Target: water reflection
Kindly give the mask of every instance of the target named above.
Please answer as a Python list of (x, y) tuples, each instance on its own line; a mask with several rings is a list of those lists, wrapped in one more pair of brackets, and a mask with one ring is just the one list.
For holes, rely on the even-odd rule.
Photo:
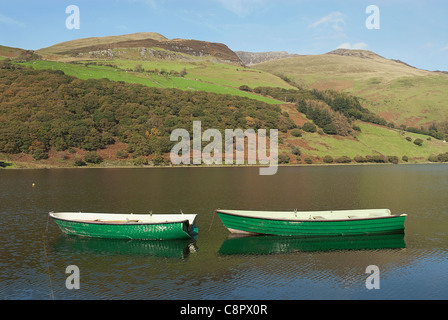
[(97, 254), (108, 255), (139, 256), (147, 257), (180, 258), (185, 259), (192, 253), (198, 252), (198, 248), (195, 240), (176, 240), (154, 241), (138, 241), (115, 239), (85, 238), (67, 235), (61, 235), (53, 244), (53, 248), (56, 253), (61, 252), (68, 252), (81, 254), (85, 256), (90, 255), (94, 258)]
[[(259, 176), (258, 168), (97, 169), (63, 170), (0, 170), (0, 299), (50, 299), (50, 278), (56, 299), (183, 299), (204, 300), (267, 299), (448, 299), (448, 209), (447, 205), (448, 165), (436, 165), (297, 167), (281, 167), (275, 177)], [(229, 233), (214, 212), (216, 208), (236, 208), (244, 210), (319, 210), (389, 208), (395, 213), (407, 213), (406, 234), (349, 238), (315, 239), (268, 237), (226, 239)], [(121, 212), (178, 212), (182, 209), (186, 213), (197, 213), (200, 233), (197, 242), (150, 242), (85, 239), (63, 235), (55, 223), (48, 223), (48, 211)], [(366, 269), (368, 265), (377, 265), (381, 271), (381, 290), (366, 290)], [(77, 265), (81, 271), (81, 290), (66, 290), (67, 265)]]
[(319, 252), (343, 250), (370, 250), (393, 249), (401, 249), (406, 247), (404, 237), (404, 233), (396, 233), (393, 234), (333, 237), (294, 237), (272, 236), (237, 237), (230, 235), (224, 242), (219, 250), (219, 254), (224, 255), (256, 255), (279, 254), (298, 252)]

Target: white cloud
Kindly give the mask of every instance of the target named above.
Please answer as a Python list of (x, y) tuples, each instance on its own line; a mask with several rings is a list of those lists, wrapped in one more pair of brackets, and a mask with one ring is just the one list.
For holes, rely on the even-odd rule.
[(316, 21), (310, 25), (309, 26), (309, 27), (314, 29), (319, 27), (330, 28), (337, 32), (342, 32), (343, 28), (345, 24), (344, 15), (340, 12), (333, 12), (328, 15)]
[(267, 0), (215, 0), (218, 2), (226, 9), (236, 14), (237, 15), (242, 17), (267, 4)]
[(447, 45), (438, 50), (438, 52), (443, 52), (448, 51), (448, 43)]
[(141, 3), (145, 4), (149, 6), (153, 9), (157, 9), (158, 5), (156, 0), (126, 0), (127, 2), (134, 3)]
[(13, 26), (17, 26), (24, 27), (25, 25), (23, 23), (6, 16), (0, 14), (0, 23)]
[(353, 44), (353, 45), (347, 42), (345, 43), (343, 43), (336, 48), (339, 49), (349, 49), (360, 50), (364, 50), (368, 48), (368, 44), (361, 42)]
[(429, 42), (420, 47), (423, 49), (429, 49), (434, 47), (434, 44), (431, 42)]

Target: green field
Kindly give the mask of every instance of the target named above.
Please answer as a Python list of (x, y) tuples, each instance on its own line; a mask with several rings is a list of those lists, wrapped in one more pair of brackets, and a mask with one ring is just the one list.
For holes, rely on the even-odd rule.
[[(220, 64), (212, 64), (206, 61), (202, 62), (189, 62), (115, 60), (113, 61), (92, 61), (96, 63), (112, 64), (116, 67), (67, 63), (48, 61), (33, 61), (21, 64), (38, 69), (44, 69), (61, 70), (65, 73), (83, 79), (98, 79), (105, 78), (115, 81), (121, 81), (140, 84), (151, 87), (166, 88), (178, 88), (184, 90), (194, 90), (242, 96), (274, 104), (280, 104), (280, 101), (239, 90), (237, 87), (247, 82), (254, 87), (266, 85), (289, 87), (287, 83), (275, 76), (252, 69)], [(327, 155), (334, 157), (348, 156), (353, 159), (356, 155), (365, 156), (378, 154), (388, 156), (408, 157), (414, 161), (426, 161), (429, 155), (446, 152), (448, 146), (441, 141), (434, 139), (428, 141), (427, 136), (406, 132), (375, 125), (359, 122), (358, 125), (362, 131), (356, 138), (351, 138), (328, 135), (321, 135), (317, 133), (304, 133), (303, 138), (287, 138), (280, 147), (280, 152), (289, 152), (288, 144), (296, 145), (295, 140), (301, 139), (301, 145), (305, 144), (306, 148), (301, 148), (302, 155), (321, 158)], [(152, 72), (139, 72), (127, 71), (123, 69), (134, 69), (137, 64), (141, 64), (142, 68), (146, 70), (164, 69), (168, 72), (172, 70), (179, 72), (186, 68), (187, 74), (183, 77), (156, 74)], [(395, 80), (395, 94), (404, 86), (410, 86), (414, 83), (410, 81), (404, 81), (399, 78)], [(418, 138), (424, 139), (424, 145), (420, 147), (406, 140), (408, 136), (414, 140)], [(381, 85), (382, 80), (378, 78), (370, 81), (377, 85)]]
[[(328, 135), (320, 135), (317, 133), (305, 133), (302, 138), (290, 138), (285, 141), (294, 144), (294, 140), (301, 139), (306, 143), (311, 150), (302, 147), (302, 154), (321, 158), (327, 155), (334, 157), (348, 156), (353, 159), (357, 155), (362, 156), (373, 155), (396, 156), (400, 158), (406, 156), (410, 159), (422, 161), (426, 161), (429, 155), (442, 153), (446, 152), (448, 148), (447, 144), (435, 139), (427, 140), (428, 136), (406, 132), (403, 135), (401, 131), (371, 124), (360, 122), (356, 124), (362, 129), (356, 139), (350, 138), (344, 138)], [(413, 143), (406, 140), (406, 137), (411, 137), (413, 141), (418, 138), (422, 139), (424, 142), (422, 146), (418, 146)]]
[[(264, 85), (269, 85), (269, 79), (274, 79), (275, 83), (270, 85), (282, 84), (284, 86), (289, 86), (279, 78), (263, 72), (262, 71), (261, 76), (259, 72), (238, 71), (236, 67), (222, 65), (202, 67), (194, 67), (194, 65), (188, 64), (164, 62), (118, 60), (111, 62), (103, 62), (117, 65), (120, 69), (108, 66), (98, 65), (89, 65), (48, 61), (32, 61), (21, 64), (36, 69), (41, 69), (62, 70), (66, 75), (71, 75), (84, 80), (91, 79), (100, 79), (105, 78), (115, 81), (122, 81), (130, 83), (140, 84), (151, 87), (166, 88), (177, 88), (183, 90), (203, 91), (223, 94), (227, 94), (245, 97), (273, 104), (279, 104), (279, 101), (251, 93), (239, 90), (238, 87), (248, 83), (253, 86)], [(183, 77), (156, 74), (154, 73), (126, 71), (121, 69), (133, 69), (137, 64), (141, 64), (145, 70), (164, 69), (169, 70), (181, 70), (187, 67), (187, 76)], [(227, 76), (220, 79), (219, 75), (221, 72)], [(203, 71), (209, 69), (209, 71)]]
[(268, 62), (254, 66), (261, 70), (275, 74), (286, 76), (295, 82), (307, 88), (313, 88), (321, 90), (332, 89), (346, 92), (359, 97), (363, 105), (376, 114), (395, 124), (418, 127), (431, 125), (435, 121), (442, 121), (448, 118), (448, 75), (431, 72), (414, 68), (402, 63), (381, 57), (371, 52), (364, 51), (365, 57), (345, 56), (329, 54), (310, 56), (302, 56)]

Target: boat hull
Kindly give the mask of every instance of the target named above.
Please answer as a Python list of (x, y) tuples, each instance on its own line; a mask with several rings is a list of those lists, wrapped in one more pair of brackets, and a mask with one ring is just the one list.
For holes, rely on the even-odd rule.
[(217, 213), (226, 228), (232, 233), (255, 235), (262, 234), (284, 236), (330, 236), (353, 235), (378, 234), (395, 233), (404, 232), (405, 215), (393, 215), (382, 217), (355, 219), (325, 220), (290, 220), (259, 217), (250, 217), (242, 215), (228, 213), (218, 210)]
[(62, 219), (52, 216), (52, 217), (63, 233), (71, 235), (94, 238), (117, 239), (140, 240), (162, 240), (185, 239), (191, 239), (197, 230), (195, 225), (190, 225), (188, 220), (171, 222), (155, 223), (117, 223), (97, 222), (75, 221)]

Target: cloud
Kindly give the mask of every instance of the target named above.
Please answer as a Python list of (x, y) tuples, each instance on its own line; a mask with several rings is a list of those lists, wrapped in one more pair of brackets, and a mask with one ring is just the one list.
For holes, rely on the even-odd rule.
[(319, 27), (326, 28), (330, 28), (337, 32), (342, 32), (343, 28), (345, 24), (344, 15), (340, 12), (333, 12), (328, 15), (316, 21), (310, 25), (308, 26), (311, 28), (315, 29)]
[(267, 4), (267, 0), (214, 0), (220, 3), (224, 8), (237, 15), (242, 17), (247, 15), (260, 8)]
[(443, 52), (448, 51), (448, 43), (447, 45), (438, 50), (438, 52)]
[(23, 23), (6, 16), (0, 14), (0, 23), (13, 26), (17, 26), (24, 27), (25, 25)]
[(363, 42), (356, 43), (352, 45), (350, 43), (346, 42), (347, 43), (343, 43), (336, 48), (339, 49), (349, 49), (360, 50), (364, 50), (368, 48), (368, 44), (367, 44)]
[(434, 47), (434, 44), (431, 42), (429, 42), (420, 47), (423, 49), (429, 49)]
[(157, 9), (158, 7), (157, 1), (155, 0), (126, 0), (127, 2), (134, 3), (140, 3), (145, 4), (149, 6), (153, 9)]

